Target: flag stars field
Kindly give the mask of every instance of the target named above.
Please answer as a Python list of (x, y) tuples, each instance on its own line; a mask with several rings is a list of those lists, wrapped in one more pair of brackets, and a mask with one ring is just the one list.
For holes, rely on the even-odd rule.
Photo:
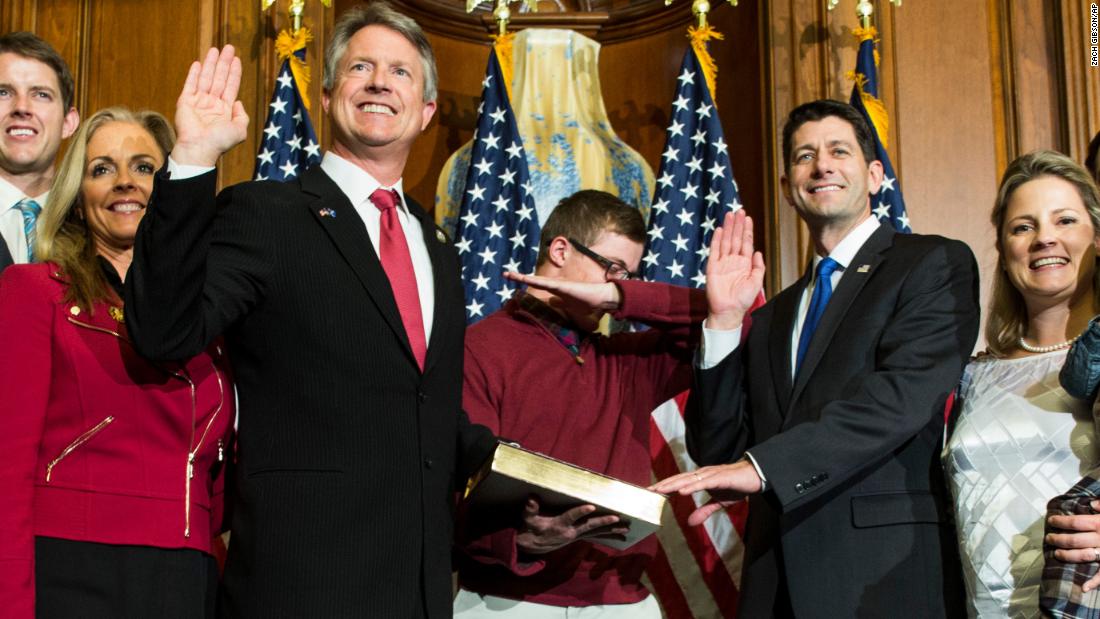
[(468, 168), (459, 217), (460, 222), (456, 235), (456, 243), (462, 267), (467, 316), (467, 322), (471, 324), (499, 309), (513, 294), (514, 286), (502, 277), (505, 270), (533, 273), (537, 247), (532, 247), (540, 232), (532, 195), (533, 189), (522, 142), (501, 76), (495, 49), (490, 55), (485, 77), (470, 161), (475, 163)]
[[(254, 180), (278, 180), (285, 181), (296, 177), (302, 172), (321, 161), (321, 154), (312, 123), (305, 107), (295, 79), (289, 67), (289, 56), (283, 62), (269, 105), (269, 110), (259, 151), (256, 156)], [(305, 61), (305, 48), (294, 51), (296, 58)]]
[(699, 79), (702, 70), (693, 52), (688, 52), (680, 72), (657, 183), (658, 189), (651, 209), (647, 245), (643, 259), (644, 278), (673, 284), (702, 286), (705, 280), (702, 275), (707, 255), (705, 249), (716, 224), (727, 210), (736, 210), (740, 205), (728, 158), (728, 149), (705, 79)]

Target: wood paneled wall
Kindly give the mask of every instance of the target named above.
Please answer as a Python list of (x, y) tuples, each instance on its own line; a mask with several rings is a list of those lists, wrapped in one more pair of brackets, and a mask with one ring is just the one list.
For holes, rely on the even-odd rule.
[[(900, 177), (914, 229), (963, 239), (973, 247), (986, 273), (992, 265), (993, 245), (987, 217), (1000, 173), (1013, 157), (1036, 148), (1056, 148), (1080, 160), (1090, 137), (1100, 128), (1100, 71), (1088, 65), (1089, 3), (1039, 0), (978, 0), (964, 3), (939, 0), (913, 0), (898, 9), (885, 0), (876, 1), (874, 18), (880, 37), (882, 94), (891, 118), (890, 153)], [(207, 0), (143, 2), (139, 0), (8, 0), (0, 4), (0, 28), (32, 30), (56, 45), (77, 75), (77, 102), (83, 115), (112, 104), (151, 108), (170, 115), (188, 65), (211, 45), (234, 44), (243, 58), (245, 71), (241, 94), (252, 119), (251, 139), (224, 158), (222, 184), (249, 179), (278, 62), (273, 49), (276, 32), (287, 25), (286, 0), (265, 14), (255, 0)], [(844, 76), (855, 64), (855, 0), (841, 0), (834, 12), (825, 11), (825, 0), (747, 1), (736, 7), (715, 3), (710, 22), (728, 38), (710, 44), (719, 68), (717, 100), (744, 203), (763, 229), (771, 292), (792, 282), (800, 274), (808, 246), (804, 228), (779, 195), (779, 135), (786, 113), (797, 104), (822, 96), (846, 100), (852, 87)], [(691, 20), (688, 2), (677, 1), (658, 22), (651, 17), (588, 26), (602, 45), (600, 68), (607, 112), (617, 133), (657, 168), (678, 66), (688, 42), (684, 33)], [(418, 143), (406, 171), (405, 186), (422, 204), (432, 205), (436, 179), (446, 157), (472, 136), (488, 48), (488, 30), (477, 33), (458, 23), (462, 2), (445, 11), (420, 10), (416, 0), (394, 0), (399, 8), (412, 9), (434, 45), (440, 69), (440, 97), (436, 120)], [(335, 14), (362, 0), (337, 0), (332, 10), (313, 0), (306, 3), (305, 23), (317, 38), (308, 51), (314, 120), (324, 146), (329, 128), (320, 109), (321, 44), (329, 35)]]

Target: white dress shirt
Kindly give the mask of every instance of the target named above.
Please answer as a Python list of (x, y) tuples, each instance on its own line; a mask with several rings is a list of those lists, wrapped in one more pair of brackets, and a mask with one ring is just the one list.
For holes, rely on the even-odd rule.
[(434, 299), (434, 276), (420, 221), (409, 213), (402, 190), (402, 179), (391, 187), (385, 187), (362, 168), (332, 152), (326, 152), (320, 165), (323, 171), (340, 187), (364, 222), (376, 255), (380, 256), (379, 245), (381, 211), (369, 200), (369, 196), (378, 188), (393, 189), (400, 198), (397, 208), (398, 219), (406, 238), (416, 279), (426, 342), (430, 342), (433, 321)]
[[(322, 170), (331, 178), (349, 200), (364, 223), (376, 255), (380, 255), (379, 247), (381, 211), (368, 199), (375, 190), (382, 188), (395, 190), (400, 198), (397, 209), (398, 220), (406, 237), (414, 272), (416, 277), (426, 343), (430, 342), (434, 313), (434, 276), (420, 221), (410, 214), (403, 195), (401, 179), (391, 187), (385, 187), (365, 170), (334, 153), (326, 152), (320, 165)], [(181, 180), (211, 171), (212, 167), (181, 165), (169, 158), (167, 169), (171, 178)]]
[[(28, 197), (20, 190), (3, 178), (0, 178), (0, 234), (16, 264), (23, 264), (28, 262), (26, 237), (24, 231), (23, 216), (21, 210), (17, 208), (18, 203)], [(47, 192), (33, 198), (40, 206), (44, 207), (49, 193)]]

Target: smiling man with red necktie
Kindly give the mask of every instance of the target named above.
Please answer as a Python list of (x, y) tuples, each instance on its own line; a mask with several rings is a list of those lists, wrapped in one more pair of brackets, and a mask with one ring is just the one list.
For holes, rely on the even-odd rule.
[(457, 253), (422, 208), (402, 193), (402, 175), (411, 146), (435, 113), (436, 75), (432, 50), (416, 23), (379, 2), (354, 8), (339, 17), (326, 50), (323, 106), (331, 121), (334, 143), (320, 165), (287, 182), (250, 182), (228, 188), (214, 201), (217, 157), (245, 138), (248, 120), (236, 96), (242, 67), (229, 46), (193, 65), (177, 106), (178, 143), (157, 182), (151, 208), (139, 231), (127, 292), (127, 324), (141, 352), (157, 359), (181, 358), (224, 332), (236, 375), (240, 402), (239, 462), (232, 534), (221, 599), (224, 617), (450, 617), (452, 499), (468, 468), (477, 465), (494, 443), (487, 429), (470, 425), (460, 409), (464, 322)]

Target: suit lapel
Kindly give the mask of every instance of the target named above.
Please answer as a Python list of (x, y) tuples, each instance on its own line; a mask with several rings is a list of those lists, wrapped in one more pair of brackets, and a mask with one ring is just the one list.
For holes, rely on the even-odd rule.
[(457, 276), (454, 258), (450, 254), (446, 237), (436, 229), (434, 223), (420, 205), (406, 195), (405, 201), (410, 213), (420, 222), (424, 243), (427, 248), (432, 268), (432, 279), (434, 294), (433, 325), (430, 339), (427, 343), (427, 352), (424, 368), (425, 374), (433, 366), (440, 356), (442, 347), (439, 343), (446, 340), (452, 321), (445, 316), (446, 310), (454, 311), (448, 295), (447, 283), (453, 281)]
[(301, 186), (304, 193), (313, 198), (307, 201), (306, 206), (325, 231), (358, 278), (381, 315), (403, 344), (410, 361), (416, 364), (389, 282), (361, 218), (345, 195), (333, 181), (318, 166), (309, 169), (301, 176)]
[(791, 394), (790, 404), (795, 403), (821, 360), (839, 326), (848, 314), (849, 308), (869, 279), (877, 269), (882, 260), (882, 252), (891, 245), (895, 231), (887, 226), (880, 226), (862, 246), (846, 269), (824, 312), (811, 340), (795, 381)]
[(13, 258), (7, 246), (2, 237), (0, 237), (0, 273), (9, 266), (15, 263), (14, 262)]
[(780, 294), (775, 300), (774, 313), (769, 334), (769, 354), (772, 373), (772, 382), (776, 392), (779, 410), (785, 413), (789, 405), (792, 385), (791, 350), (792, 334), (799, 301), (809, 281), (808, 275), (804, 275), (796, 284)]

